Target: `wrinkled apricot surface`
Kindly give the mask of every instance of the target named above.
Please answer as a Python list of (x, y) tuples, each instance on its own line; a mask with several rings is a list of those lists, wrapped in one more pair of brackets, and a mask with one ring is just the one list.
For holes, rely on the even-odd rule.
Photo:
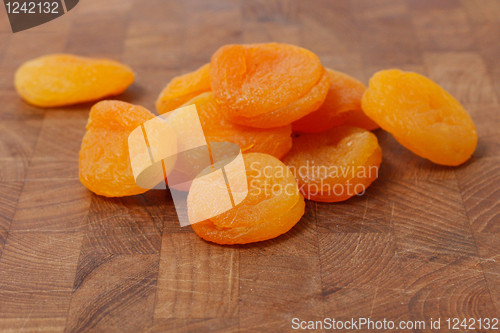
[(350, 76), (346, 74), (327, 68), (326, 70), (330, 84), (329, 90), (323, 103), (317, 110), (294, 122), (292, 125), (294, 131), (314, 133), (321, 132), (336, 126), (340, 125), (348, 118), (350, 114), (356, 111), (361, 111), (361, 99), (366, 88), (364, 84)]
[[(243, 155), (246, 172), (248, 191), (247, 197), (239, 204), (228, 211), (213, 218), (191, 225), (194, 231), (205, 240), (220, 244), (242, 244), (266, 240), (276, 237), (290, 230), (300, 219), (304, 215), (305, 204), (303, 196), (298, 192), (297, 184), (291, 172), (281, 161), (267, 154), (251, 153)], [(212, 184), (203, 180), (203, 178), (197, 178), (191, 187), (188, 197), (188, 212), (191, 219), (198, 209), (203, 210), (207, 208), (204, 202), (198, 199), (197, 195), (210, 188)], [(212, 172), (211, 168), (204, 172)], [(226, 176), (231, 179), (231, 173)]]
[(233, 116), (254, 117), (258, 115), (283, 108), (306, 95), (320, 80), (324, 70), (317, 56), (313, 53), (305, 49), (291, 45), (274, 43), (266, 44), (232, 45), (223, 46), (212, 56), (210, 68), (211, 85), (216, 101), (227, 109), (228, 114)]
[(236, 115), (230, 112), (226, 112), (228, 119), (238, 124), (260, 128), (268, 128), (287, 125), (305, 116), (318, 109), (322, 104), (328, 92), (329, 84), (328, 75), (325, 71), (317, 84), (313, 86), (309, 92), (297, 100), (282, 108), (258, 115), (254, 117), (247, 117)]
[(225, 141), (235, 143), (239, 145), (243, 153), (257, 152), (269, 154), (278, 158), (282, 158), (292, 147), (291, 129), (290, 125), (266, 129), (259, 129), (235, 124), (226, 119), (220, 106), (215, 100), (212, 92), (208, 92), (200, 95), (187, 102), (186, 105), (195, 104), (207, 142), (221, 142)]
[(370, 80), (369, 88), (364, 95), (362, 101), (362, 106), (365, 113), (385, 130), (389, 132), (404, 146), (416, 154), (438, 164), (454, 166), (464, 163), (474, 152), (477, 145), (477, 133), (474, 123), (467, 112), (460, 103), (442, 88), (431, 80), (419, 74), (394, 69), (377, 72)]
[(307, 199), (324, 202), (335, 202), (345, 200), (364, 191), (378, 176), (378, 171), (382, 158), (382, 152), (375, 135), (367, 130), (355, 127), (339, 126), (324, 132), (311, 134), (301, 134), (294, 138), (292, 150), (286, 155), (283, 161), (293, 172), (297, 180), (300, 191)]
[(83, 185), (96, 194), (109, 197), (117, 197), (134, 195), (144, 193), (147, 189), (140, 188), (136, 184), (132, 170), (129, 156), (128, 141), (129, 134), (140, 125), (154, 117), (154, 115), (145, 108), (119, 101), (101, 101), (93, 106), (90, 113), (86, 134), (83, 139), (79, 156), (79, 178)]
[(156, 103), (156, 107), (159, 113), (162, 114), (174, 110), (193, 98), (203, 93), (211, 90), (210, 79), (210, 64), (206, 64), (195, 71), (173, 78), (160, 94)]
[(15, 87), (21, 97), (31, 104), (42, 107), (56, 107), (97, 100), (108, 96), (117, 95), (125, 91), (134, 81), (134, 74), (129, 67), (113, 60), (88, 58), (65, 54), (55, 54), (34, 59), (23, 64), (15, 73)]

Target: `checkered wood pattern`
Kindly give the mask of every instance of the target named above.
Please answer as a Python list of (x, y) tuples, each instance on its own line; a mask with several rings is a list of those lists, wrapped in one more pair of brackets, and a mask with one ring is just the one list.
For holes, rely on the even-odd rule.
[[(0, 332), (238, 332), (290, 332), (292, 318), (317, 321), (325, 317), (401, 320), (427, 320), (440, 317), (479, 318), (500, 317), (500, 1), (496, 0), (351, 0), (223, 0), (210, 2), (199, 0), (81, 0), (79, 5), (58, 20), (12, 35), (4, 7), (0, 5)], [(242, 246), (219, 246), (203, 242), (190, 228), (179, 228), (171, 197), (163, 191), (152, 191), (140, 196), (110, 200), (90, 193), (78, 181), (78, 152), (91, 104), (44, 110), (27, 105), (15, 93), (12, 74), (23, 61), (48, 53), (63, 52), (118, 59), (130, 65), (137, 72), (137, 81), (120, 99), (152, 109), (158, 93), (173, 76), (192, 70), (209, 61), (211, 54), (223, 44), (272, 41), (292, 43), (316, 52), (324, 65), (348, 73), (365, 82), (377, 70), (396, 67), (425, 74), (447, 89), (466, 106), (477, 125), (480, 140), (477, 151), (469, 162), (455, 169), (435, 165), (410, 153), (385, 132), (376, 130), (384, 155), (379, 179), (361, 196), (336, 204), (307, 202), (305, 216), (290, 232), (274, 240)]]

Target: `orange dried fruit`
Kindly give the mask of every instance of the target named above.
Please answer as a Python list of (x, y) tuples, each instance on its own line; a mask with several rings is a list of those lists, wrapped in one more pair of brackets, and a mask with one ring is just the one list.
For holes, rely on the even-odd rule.
[(83, 185), (96, 194), (109, 197), (117, 197), (134, 195), (144, 193), (147, 189), (140, 188), (136, 184), (131, 166), (128, 145), (129, 134), (140, 125), (154, 117), (154, 115), (145, 108), (119, 101), (106, 100), (95, 104), (91, 109), (87, 126), (87, 130), (83, 139), (79, 156), (79, 178)]
[(457, 166), (468, 160), (474, 152), (477, 145), (477, 134), (475, 126), (470, 116), (460, 103), (436, 83), (420, 74), (393, 69), (378, 72), (370, 79), (369, 86), (362, 99), (362, 106), (365, 113), (385, 130), (389, 132), (404, 146), (416, 154), (435, 163), (450, 166)]
[(228, 119), (239, 124), (259, 128), (270, 128), (280, 126), (288, 125), (317, 110), (323, 103), (328, 91), (329, 85), (328, 75), (325, 71), (318, 83), (307, 93), (299, 99), (282, 108), (255, 116), (256, 117), (245, 117), (228, 113), (227, 114)]
[(371, 131), (372, 131), (377, 129), (381, 127), (371, 119), (365, 114), (363, 110), (358, 110), (350, 112), (349, 112), (342, 124), (344, 126), (349, 126), (358, 127)]
[(321, 132), (342, 124), (347, 120), (351, 118), (354, 113), (359, 117), (359, 112), (362, 112), (361, 105), (361, 100), (366, 88), (364, 84), (349, 75), (330, 69), (326, 68), (330, 85), (327, 95), (322, 105), (315, 111), (306, 115), (300, 119), (293, 122), (292, 127), (294, 131), (312, 133)]
[(259, 129), (235, 124), (226, 119), (220, 105), (215, 101), (212, 91), (199, 95), (188, 102), (184, 105), (188, 105), (195, 104), (207, 142), (232, 142), (239, 145), (243, 153), (257, 152), (269, 154), (278, 158), (282, 158), (292, 147), (291, 129), (290, 125), (266, 129)]
[(305, 49), (291, 45), (274, 43), (267, 44), (229, 45), (222, 47), (212, 56), (210, 68), (211, 85), (216, 101), (223, 106), (227, 114), (233, 117), (245, 117), (249, 118), (287, 107), (292, 103), (304, 97), (321, 81), (324, 71), (318, 57), (313, 53)]
[(260, 224), (248, 227), (228, 228), (223, 228), (219, 227), (210, 220), (206, 220), (192, 225), (193, 230), (203, 239), (214, 243), (231, 245), (234, 244), (244, 244), (268, 240), (279, 236), (289, 231), (300, 219), (303, 215), (305, 210), (305, 203), (302, 194), (300, 199), (295, 206), (276, 219), (268, 221), (264, 221)]
[[(247, 178), (248, 194), (242, 202), (226, 212), (204, 221), (192, 224), (193, 230), (203, 239), (220, 244), (243, 244), (271, 239), (289, 231), (300, 219), (304, 215), (305, 204), (303, 196), (298, 192), (297, 184), (291, 172), (281, 161), (267, 154), (251, 153), (243, 155)], [(210, 190), (212, 183), (205, 181), (201, 178), (197, 178), (191, 187), (188, 197), (188, 212), (191, 219), (197, 210), (205, 210), (210, 209), (205, 202), (199, 199), (204, 191)], [(227, 173), (228, 180), (231, 184), (232, 173)], [(204, 173), (213, 172), (210, 167)]]
[(307, 199), (324, 202), (335, 202), (345, 200), (364, 191), (378, 176), (378, 171), (382, 158), (382, 152), (375, 135), (367, 130), (355, 127), (340, 126), (321, 133), (301, 134), (293, 139), (293, 146), (290, 152), (284, 157), (283, 161), (295, 175), (300, 191)]
[(134, 73), (129, 67), (113, 60), (81, 57), (68, 54), (54, 54), (37, 58), (24, 63), (15, 73), (15, 87), (20, 96), (29, 103), (41, 107), (55, 107), (69, 105), (97, 100), (108, 96), (117, 95), (125, 91), (134, 81)]
[(176, 109), (191, 99), (203, 93), (211, 90), (210, 79), (210, 64), (206, 64), (193, 72), (176, 77), (174, 77), (161, 93), (156, 103), (156, 107), (159, 113), (162, 114)]

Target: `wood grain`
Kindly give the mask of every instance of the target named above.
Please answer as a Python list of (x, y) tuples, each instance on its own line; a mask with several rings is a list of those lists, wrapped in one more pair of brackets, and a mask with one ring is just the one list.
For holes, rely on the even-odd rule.
[(76, 274), (75, 285), (67, 320), (66, 332), (94, 332), (98, 331), (115, 332), (131, 331), (136, 332), (146, 332), (150, 330), (153, 324), (151, 320), (154, 308), (155, 290), (158, 273), (158, 255), (115, 255), (87, 254), (84, 249)]
[(217, 246), (213, 246), (202, 240), (194, 233), (187, 233), (173, 234), (163, 235), (160, 266), (159, 270), (155, 309), (155, 320), (170, 318), (180, 319), (189, 318), (228, 318), (237, 317), (238, 310), (239, 270), (238, 252), (236, 248)]
[[(374, 320), (415, 321), (452, 317), (465, 318), (500, 317), (500, 61), (500, 1), (496, 0), (338, 0), (226, 0), (211, 2), (199, 0), (84, 0), (65, 16), (38, 27), (12, 35), (4, 6), (0, 10), (0, 332), (290, 332), (293, 318), (304, 320), (367, 318)], [(456, 168), (438, 166), (411, 153), (385, 131), (375, 131), (384, 155), (379, 178), (364, 194), (336, 204), (306, 202), (306, 215), (290, 232), (278, 238), (256, 244), (222, 247), (202, 241), (189, 227), (179, 227), (171, 195), (159, 190), (128, 198), (104, 198), (91, 194), (78, 181), (78, 153), (92, 103), (53, 109), (38, 109), (20, 100), (13, 86), (14, 71), (25, 61), (47, 53), (67, 52), (122, 60), (136, 71), (136, 82), (117, 99), (144, 106), (154, 112), (156, 97), (173, 76), (189, 72), (210, 61), (211, 54), (223, 44), (273, 41), (296, 44), (316, 52), (325, 66), (351, 74), (366, 84), (375, 71), (396, 67), (428, 75), (462, 102), (475, 121), (479, 136), (478, 148), (470, 161)]]
[(482, 271), (467, 260), (458, 261), (448, 265), (435, 262), (424, 262), (410, 259), (402, 260), (405, 280), (407, 284), (406, 292), (409, 298), (409, 305), (412, 315), (417, 318), (423, 318), (427, 321), (431, 318), (435, 318), (437, 313), (444, 318), (482, 318), (493, 317), (497, 315), (493, 305), (491, 296)]
[(10, 229), (11, 223), (15, 213), (22, 188), (23, 184), (22, 182), (5, 182), (0, 184), (0, 258)]
[(430, 2), (426, 2), (414, 1), (410, 1), (410, 11), (413, 25), (421, 48), (427, 51), (466, 51), (474, 49), (474, 40), (469, 21), (465, 11), (457, 2), (451, 1), (444, 1), (435, 5), (426, 5)]
[(22, 231), (71, 231), (78, 230), (87, 216), (90, 204), (91, 194), (80, 186), (79, 180), (65, 180), (39, 180), (25, 181), (16, 211), (11, 226), (11, 230)]
[(262, 255), (260, 256), (240, 256), (240, 280), (242, 284), (240, 290), (239, 328), (244, 331), (260, 332), (265, 331), (290, 331), (292, 317), (307, 318), (311, 320), (321, 320), (324, 316), (323, 298), (321, 290), (321, 277), (319, 261), (317, 257)]
[(22, 318), (26, 321), (37, 318), (65, 318), (72, 296), (77, 263), (80, 251), (82, 236), (77, 232), (67, 232), (39, 231), (33, 232), (11, 231), (8, 236), (0, 263), (0, 275), (1, 279), (0, 290), (0, 318), (18, 319)]

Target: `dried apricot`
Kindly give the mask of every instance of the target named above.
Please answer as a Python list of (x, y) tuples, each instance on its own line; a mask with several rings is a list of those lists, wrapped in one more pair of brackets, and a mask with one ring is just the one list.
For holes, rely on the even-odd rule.
[[(303, 196), (299, 193), (297, 185), (292, 173), (281, 161), (267, 154), (250, 153), (243, 155), (247, 178), (248, 194), (242, 202), (226, 212), (204, 221), (192, 224), (193, 230), (203, 239), (220, 244), (242, 244), (266, 240), (276, 237), (290, 230), (300, 219), (304, 215), (305, 204)], [(210, 209), (201, 198), (203, 193), (213, 185), (202, 177), (196, 179), (191, 187), (188, 197), (188, 214), (191, 221), (197, 213), (197, 210), (205, 210)], [(227, 173), (228, 180), (231, 184), (232, 173)], [(212, 172), (212, 169), (206, 169), (205, 173)]]
[(216, 101), (223, 106), (228, 115), (246, 117), (250, 118), (283, 108), (307, 95), (315, 85), (319, 83), (325, 71), (315, 54), (302, 48), (290, 45), (275, 43), (267, 44), (233, 45), (222, 46), (212, 57), (210, 67), (211, 85)]
[[(196, 109), (195, 105), (190, 104), (164, 114), (159, 117), (166, 120), (167, 125), (172, 129), (176, 136), (177, 154), (174, 169), (168, 180), (169, 186), (176, 185), (175, 190), (185, 191), (189, 191), (190, 181), (194, 178), (207, 167), (211, 165), (211, 159), (209, 145), (203, 130), (200, 117)], [(171, 182), (175, 179), (174, 183)]]
[(259, 128), (269, 128), (287, 125), (317, 110), (322, 104), (327, 95), (329, 84), (328, 75), (325, 71), (320, 80), (309, 92), (299, 99), (282, 108), (255, 116), (256, 117), (245, 117), (231, 114), (230, 112), (226, 114), (229, 120), (239, 124)]
[(369, 131), (356, 127), (340, 126), (321, 133), (301, 134), (293, 139), (293, 146), (290, 152), (284, 157), (283, 162), (289, 167), (296, 177), (300, 191), (307, 199), (324, 202), (335, 202), (345, 200), (364, 191), (378, 176), (378, 171), (382, 158), (382, 152), (375, 135)]
[(269, 154), (278, 158), (282, 158), (292, 147), (291, 129), (290, 125), (275, 128), (261, 129), (234, 124), (226, 119), (220, 106), (215, 100), (212, 92), (208, 92), (200, 95), (187, 102), (186, 105), (195, 104), (197, 109), (198, 113), (205, 136), (208, 142), (221, 142), (225, 141), (235, 143), (239, 145), (243, 153), (257, 152)]
[(20, 66), (15, 75), (15, 87), (21, 97), (31, 104), (42, 107), (53, 107), (62, 106), (97, 100), (108, 96), (117, 95), (125, 91), (134, 81), (134, 74), (129, 67), (113, 60), (88, 58), (65, 54), (55, 54), (33, 59)]
[(378, 129), (380, 126), (372, 120), (365, 114), (363, 110), (358, 110), (350, 112), (349, 112), (342, 124), (344, 126), (349, 126), (358, 127), (371, 131)]
[(442, 88), (431, 80), (419, 74), (394, 69), (377, 72), (370, 80), (369, 87), (362, 98), (362, 106), (365, 113), (385, 130), (389, 132), (404, 146), (416, 154), (438, 164), (453, 166), (461, 164), (470, 158), (477, 145), (477, 133), (474, 123), (467, 112), (460, 103)]
[(83, 185), (96, 194), (111, 197), (117, 197), (133, 195), (144, 193), (147, 189), (140, 188), (136, 184), (131, 166), (128, 145), (129, 134), (140, 125), (154, 117), (154, 115), (145, 108), (118, 101), (101, 101), (93, 106), (90, 112), (86, 133), (83, 139), (79, 156), (79, 178)]
[(176, 77), (174, 77), (161, 93), (156, 103), (156, 107), (159, 113), (162, 114), (174, 110), (193, 98), (203, 93), (211, 90), (210, 79), (210, 64), (206, 64), (193, 72)]
[(364, 84), (348, 75), (331, 69), (326, 68), (330, 84), (329, 89), (323, 104), (317, 110), (294, 122), (292, 125), (294, 131), (314, 133), (321, 132), (340, 125), (355, 111), (361, 111), (361, 99), (366, 88)]

